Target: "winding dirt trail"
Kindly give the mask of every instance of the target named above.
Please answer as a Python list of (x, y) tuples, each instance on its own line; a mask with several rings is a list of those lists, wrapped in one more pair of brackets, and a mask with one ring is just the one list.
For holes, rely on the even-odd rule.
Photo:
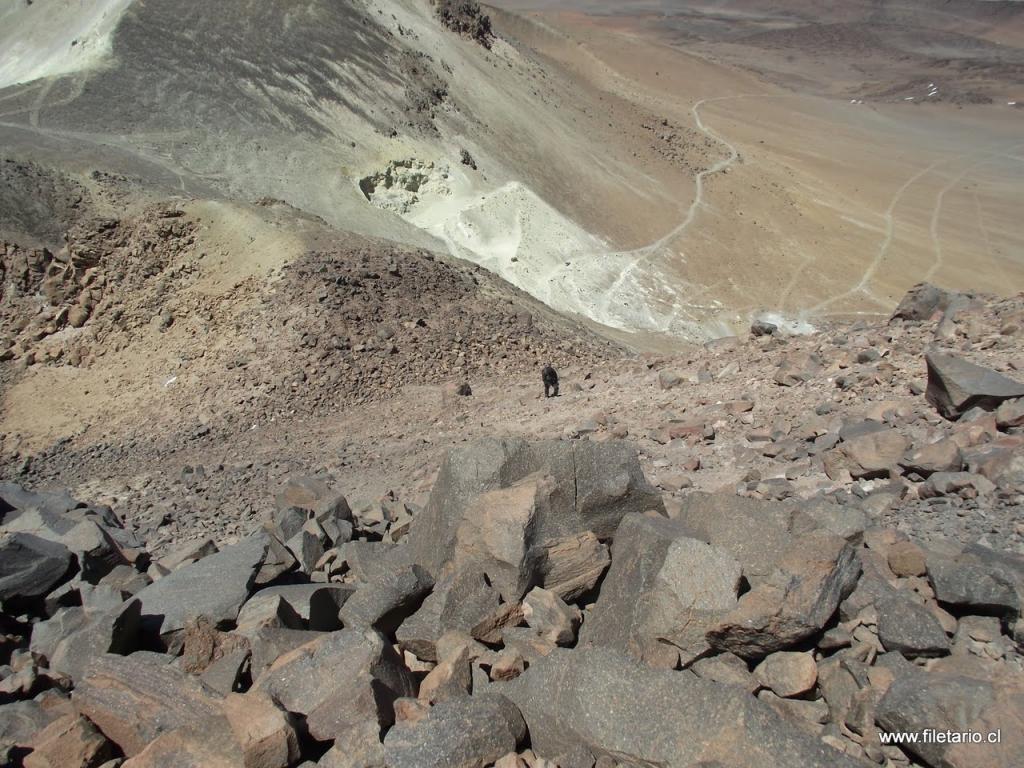
[[(614, 302), (621, 299), (623, 286), (641, 266), (645, 265), (652, 257), (662, 251), (668, 244), (682, 236), (695, 220), (698, 212), (704, 204), (704, 180), (709, 176), (723, 172), (735, 163), (739, 156), (739, 152), (734, 145), (706, 125), (700, 115), (700, 108), (707, 103), (739, 98), (744, 96), (725, 96), (698, 100), (690, 109), (695, 126), (706, 136), (723, 145), (728, 151), (728, 156), (717, 161), (710, 167), (698, 173), (695, 178), (695, 195), (684, 217), (679, 224), (658, 239), (646, 245), (627, 251), (609, 252), (609, 255), (634, 257), (608, 289), (603, 304), (604, 311), (608, 311)], [(682, 308), (677, 302), (673, 314), (667, 321), (663, 330), (668, 331), (673, 319), (677, 317)]]
[(920, 170), (905, 181), (893, 196), (884, 214), (886, 223), (886, 233), (873, 260), (869, 263), (858, 283), (845, 292), (833, 296), (810, 308), (808, 313), (818, 313), (836, 302), (862, 292), (873, 300), (881, 302), (869, 292), (868, 285), (887, 254), (894, 238), (895, 228), (895, 209), (905, 194), (917, 181), (933, 171), (938, 167), (955, 159), (947, 158), (933, 163)]

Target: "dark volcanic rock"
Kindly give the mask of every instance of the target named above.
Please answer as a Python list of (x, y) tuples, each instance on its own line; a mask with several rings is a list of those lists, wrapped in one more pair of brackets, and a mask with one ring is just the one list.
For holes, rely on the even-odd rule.
[(346, 628), (374, 628), (390, 634), (418, 607), (423, 598), (433, 588), (434, 580), (421, 566), (414, 565), (385, 575), (379, 579), (363, 585), (346, 601), (339, 614)]
[(269, 537), (265, 534), (257, 534), (219, 552), (180, 568), (141, 590), (136, 596), (141, 601), (144, 631), (166, 635), (183, 629), (188, 620), (200, 616), (206, 616), (217, 624), (234, 622), (242, 605), (254, 590), (256, 578), (267, 556)]
[[(731, 554), (742, 566), (744, 576), (752, 586), (765, 580), (792, 543), (792, 537), (788, 530), (792, 514), (791, 508), (784, 504), (741, 497), (728, 493), (707, 494), (695, 493), (686, 497), (679, 517), (686, 535), (708, 543)], [(751, 531), (758, 531), (756, 536), (751, 535)]]
[(453, 630), (461, 631), (480, 639), (493, 630), (501, 610), (500, 596), (481, 571), (469, 569), (448, 576), (441, 580), (415, 613), (403, 622), (396, 632), (396, 636), (403, 649), (408, 650), (422, 660), (436, 661), (436, 643), (446, 631)]
[(463, 696), (433, 705), (423, 719), (408, 723), (400, 723), (390, 730), (384, 740), (386, 766), (393, 768), (475, 768), (493, 763), (508, 753), (513, 752), (526, 733), (525, 723), (517, 707), (504, 696), (492, 692), (471, 696)]
[(893, 314), (891, 319), (900, 319), (916, 322), (928, 321), (934, 319), (949, 308), (958, 294), (937, 287), (929, 283), (921, 283), (912, 287), (903, 297)]
[(955, 419), (976, 406), (989, 411), (995, 410), (1004, 401), (1024, 396), (1024, 384), (1009, 378), (993, 370), (953, 356), (933, 351), (926, 355), (928, 378), (926, 398), (945, 417)]
[[(538, 550), (561, 540), (590, 530), (603, 540), (611, 537), (623, 516), (630, 512), (665, 511), (660, 494), (644, 477), (634, 448), (625, 442), (555, 441), (528, 442), (520, 439), (486, 438), (450, 452), (441, 469), (425, 509), (414, 518), (403, 557), (425, 566), (436, 577), (455, 554), (457, 535), (472, 502), (484, 492), (509, 489), (532, 475), (550, 480), (536, 481), (543, 486), (535, 497), (538, 507), (531, 512), (530, 549)], [(539, 560), (542, 554), (538, 551), (529, 554)]]
[(1021, 615), (1024, 604), (1024, 560), (1021, 556), (989, 549), (980, 545), (968, 546), (956, 559), (930, 554), (927, 559), (928, 576), (938, 601), (956, 608), (982, 614), (991, 614), (1015, 618)]
[(879, 639), (886, 651), (898, 651), (908, 658), (943, 655), (949, 652), (950, 644), (946, 635), (938, 621), (926, 608), (907, 597), (896, 596), (876, 602)]
[(64, 546), (27, 533), (13, 533), (0, 540), (0, 600), (7, 601), (13, 598), (33, 598), (43, 596), (64, 579), (71, 567), (72, 559), (71, 552)]
[(523, 675), (500, 689), (518, 706), (526, 722), (534, 753), (567, 768), (592, 765), (598, 756), (613, 755), (620, 764), (688, 768), (695, 765), (763, 766), (800, 766), (804, 768), (851, 768), (861, 764), (834, 750), (785, 720), (738, 687), (722, 685), (681, 672), (652, 669), (611, 649), (556, 650), (532, 665)]
[(342, 739), (368, 722), (384, 729), (394, 722), (393, 702), (397, 698), (415, 695), (415, 685), (409, 672), (391, 646), (375, 631), (345, 630), (326, 634), (280, 657), (255, 681), (254, 688), (268, 694), (288, 711), (304, 717), (310, 735), (317, 740)]
[(755, 659), (776, 651), (784, 650), (820, 631), (832, 616), (841, 601), (851, 593), (861, 572), (861, 563), (854, 551), (845, 541), (832, 535), (818, 532), (798, 538), (779, 562), (779, 566), (765, 582), (742, 595), (736, 608), (708, 633), (708, 641), (713, 648), (732, 652), (745, 658)]
[(680, 521), (630, 514), (623, 520), (615, 537), (613, 562), (601, 590), (600, 598), (589, 614), (580, 637), (581, 644), (614, 647), (657, 666), (675, 668), (681, 659), (686, 663), (708, 651), (705, 633), (735, 606), (741, 575), (741, 565), (726, 552), (686, 535), (686, 528)]
[(133, 599), (116, 608), (97, 616), (91, 616), (85, 626), (58, 642), (50, 662), (50, 667), (74, 680), (81, 680), (89, 664), (94, 657), (108, 653), (123, 655), (135, 650), (140, 625), (141, 605), (137, 599)]
[[(921, 733), (926, 729), (963, 732), (969, 730), (994, 699), (993, 685), (988, 682), (964, 676), (929, 673), (911, 666), (898, 675), (878, 704), (876, 717), (879, 725), (886, 730)], [(949, 744), (919, 739), (917, 744), (908, 743), (905, 748), (929, 765), (957, 768), (943, 759)], [(995, 762), (986, 762), (979, 751), (977, 765), (1000, 765)], [(986, 748), (975, 744), (978, 750)]]

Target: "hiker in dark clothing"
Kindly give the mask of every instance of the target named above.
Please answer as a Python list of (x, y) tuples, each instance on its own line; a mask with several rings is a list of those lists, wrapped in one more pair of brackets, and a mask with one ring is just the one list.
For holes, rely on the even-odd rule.
[(542, 377), (545, 393), (545, 398), (553, 396), (557, 397), (559, 394), (559, 383), (558, 374), (552, 366), (549, 364), (543, 368)]

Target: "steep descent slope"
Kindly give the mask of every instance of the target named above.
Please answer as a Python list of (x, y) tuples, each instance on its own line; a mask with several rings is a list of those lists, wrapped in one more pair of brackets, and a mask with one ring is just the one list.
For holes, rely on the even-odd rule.
[[(50, 57), (49, 64), (22, 74), (50, 74), (0, 90), (0, 138), (18, 156), (94, 157), (93, 167), (130, 164), (147, 183), (169, 193), (251, 200), (265, 196), (281, 199), (344, 230), (444, 250), (481, 263), (558, 308), (629, 328), (630, 317), (603, 317), (591, 295), (613, 281), (624, 260), (613, 257), (617, 249), (640, 246), (673, 227), (687, 204), (676, 192), (693, 185), (686, 163), (665, 163), (651, 145), (648, 128), (659, 116), (574, 79), (510, 39), (496, 38), (488, 48), (443, 26), (425, 0), (280, 3), (229, 0), (214, 7), (196, 0), (154, 0), (108, 11), (93, 56), (77, 58), (57, 49), (63, 39), (38, 39), (33, 58)], [(378, 204), (372, 182), (396, 165), (429, 169), (424, 175), (397, 179), (395, 192), (408, 198), (403, 208)], [(473, 231), (482, 218), (501, 217), (501, 229), (522, 230), (516, 243)], [(87, 27), (96, 8), (83, 6), (85, 16), (67, 22)], [(564, 268), (573, 261), (588, 263), (585, 276)], [(10, 21), (31, 28), (30, 8)]]

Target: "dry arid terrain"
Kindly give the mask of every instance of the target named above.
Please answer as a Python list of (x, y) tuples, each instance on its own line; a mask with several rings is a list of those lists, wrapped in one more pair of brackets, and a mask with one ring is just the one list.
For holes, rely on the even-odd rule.
[[(0, 766), (32, 768), (798, 768), (1020, 768), (1024, 748), (1024, 57), (1024, 2), (1005, 0), (710, 1), (468, 0), (9, 0), (0, 3)], [(541, 382), (545, 365), (558, 370), (556, 397)]]

